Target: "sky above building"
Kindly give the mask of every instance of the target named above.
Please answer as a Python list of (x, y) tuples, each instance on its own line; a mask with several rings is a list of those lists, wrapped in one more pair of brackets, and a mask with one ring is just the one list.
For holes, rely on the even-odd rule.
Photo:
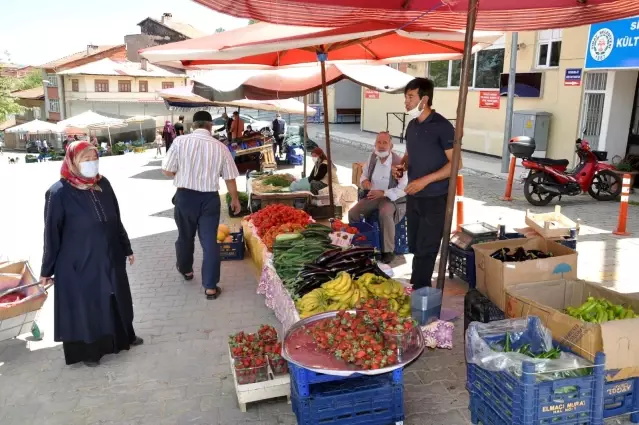
[(148, 16), (160, 20), (163, 13), (172, 13), (174, 20), (190, 24), (201, 31), (213, 34), (217, 28), (232, 29), (246, 25), (248, 20), (235, 18), (217, 13), (190, 0), (113, 0), (103, 1), (69, 0), (48, 1), (44, 0), (16, 1), (12, 0), (2, 0), (0, 4), (0, 62), (5, 60), (4, 52), (9, 51), (11, 62), (26, 65), (38, 65), (86, 49), (87, 44), (102, 45), (124, 44), (124, 35), (140, 33), (140, 28), (136, 25)]

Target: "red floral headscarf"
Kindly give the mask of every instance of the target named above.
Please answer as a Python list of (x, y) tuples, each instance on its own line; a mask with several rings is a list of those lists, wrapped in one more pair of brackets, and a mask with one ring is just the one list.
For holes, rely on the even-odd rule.
[(97, 184), (101, 178), (100, 174), (93, 178), (89, 178), (82, 176), (79, 170), (79, 164), (89, 156), (93, 150), (97, 155), (97, 149), (89, 143), (85, 141), (76, 141), (67, 145), (66, 154), (61, 169), (61, 177), (69, 182), (73, 186), (82, 190), (94, 190), (101, 191), (100, 187)]

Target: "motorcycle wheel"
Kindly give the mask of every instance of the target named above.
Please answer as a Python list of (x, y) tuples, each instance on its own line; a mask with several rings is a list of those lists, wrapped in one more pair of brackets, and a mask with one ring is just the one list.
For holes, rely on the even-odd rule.
[(622, 186), (622, 179), (620, 175), (608, 170), (603, 170), (597, 173), (596, 173), (588, 190), (589, 195), (599, 201), (611, 201), (616, 199), (621, 194)]
[(524, 183), (524, 195), (529, 203), (535, 206), (544, 206), (550, 203), (555, 195), (554, 195), (537, 187), (541, 184), (551, 181), (550, 177), (544, 172), (534, 172), (527, 177)]

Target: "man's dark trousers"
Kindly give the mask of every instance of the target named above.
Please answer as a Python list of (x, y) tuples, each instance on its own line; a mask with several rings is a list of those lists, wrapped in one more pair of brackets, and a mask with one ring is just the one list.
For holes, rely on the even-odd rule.
[(407, 196), (407, 226), (409, 250), (413, 255), (411, 283), (414, 290), (431, 285), (434, 268), (441, 243), (445, 219), (447, 195), (442, 196), (422, 197)]
[(178, 269), (182, 273), (189, 273), (193, 271), (194, 242), (197, 231), (203, 251), (202, 284), (206, 289), (215, 289), (220, 280), (220, 256), (219, 245), (217, 241), (217, 233), (220, 217), (220, 198), (218, 192), (200, 192), (181, 188), (176, 191), (174, 216), (178, 231), (178, 238), (175, 244)]

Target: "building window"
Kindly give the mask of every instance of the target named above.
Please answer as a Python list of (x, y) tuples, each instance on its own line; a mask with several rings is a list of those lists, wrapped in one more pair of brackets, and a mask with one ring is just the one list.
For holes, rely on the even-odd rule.
[(72, 92), (79, 92), (79, 80), (77, 79), (73, 79), (71, 80)]
[(48, 84), (46, 84), (50, 87), (57, 87), (58, 85), (58, 79), (56, 74), (47, 74), (47, 78)]
[(49, 99), (49, 111), (52, 112), (60, 112), (60, 110), (59, 99)]
[(317, 92), (309, 93), (308, 96), (308, 104), (313, 105), (321, 104), (322, 100), (321, 91), (315, 91)]
[(121, 92), (131, 92), (131, 81), (129, 80), (121, 80), (119, 81), (118, 82), (118, 91)]
[(148, 81), (139, 81), (139, 92), (148, 92)]
[(109, 81), (107, 80), (95, 80), (95, 92), (109, 92)]
[(544, 30), (538, 32), (537, 40), (537, 55), (536, 66), (537, 68), (558, 67), (559, 65), (562, 40), (562, 29), (556, 29), (554, 30)]
[[(471, 71), (469, 77), (469, 88), (494, 89), (499, 88), (500, 76), (503, 71), (505, 50), (504, 47), (504, 38), (502, 37), (491, 46), (475, 54), (471, 58)], [(461, 60), (450, 60), (448, 61), (432, 61), (428, 63), (428, 76), (434, 83), (435, 87), (442, 88), (454, 88), (459, 87), (461, 76)]]
[(162, 82), (162, 89), (170, 89), (174, 88), (174, 82)]

